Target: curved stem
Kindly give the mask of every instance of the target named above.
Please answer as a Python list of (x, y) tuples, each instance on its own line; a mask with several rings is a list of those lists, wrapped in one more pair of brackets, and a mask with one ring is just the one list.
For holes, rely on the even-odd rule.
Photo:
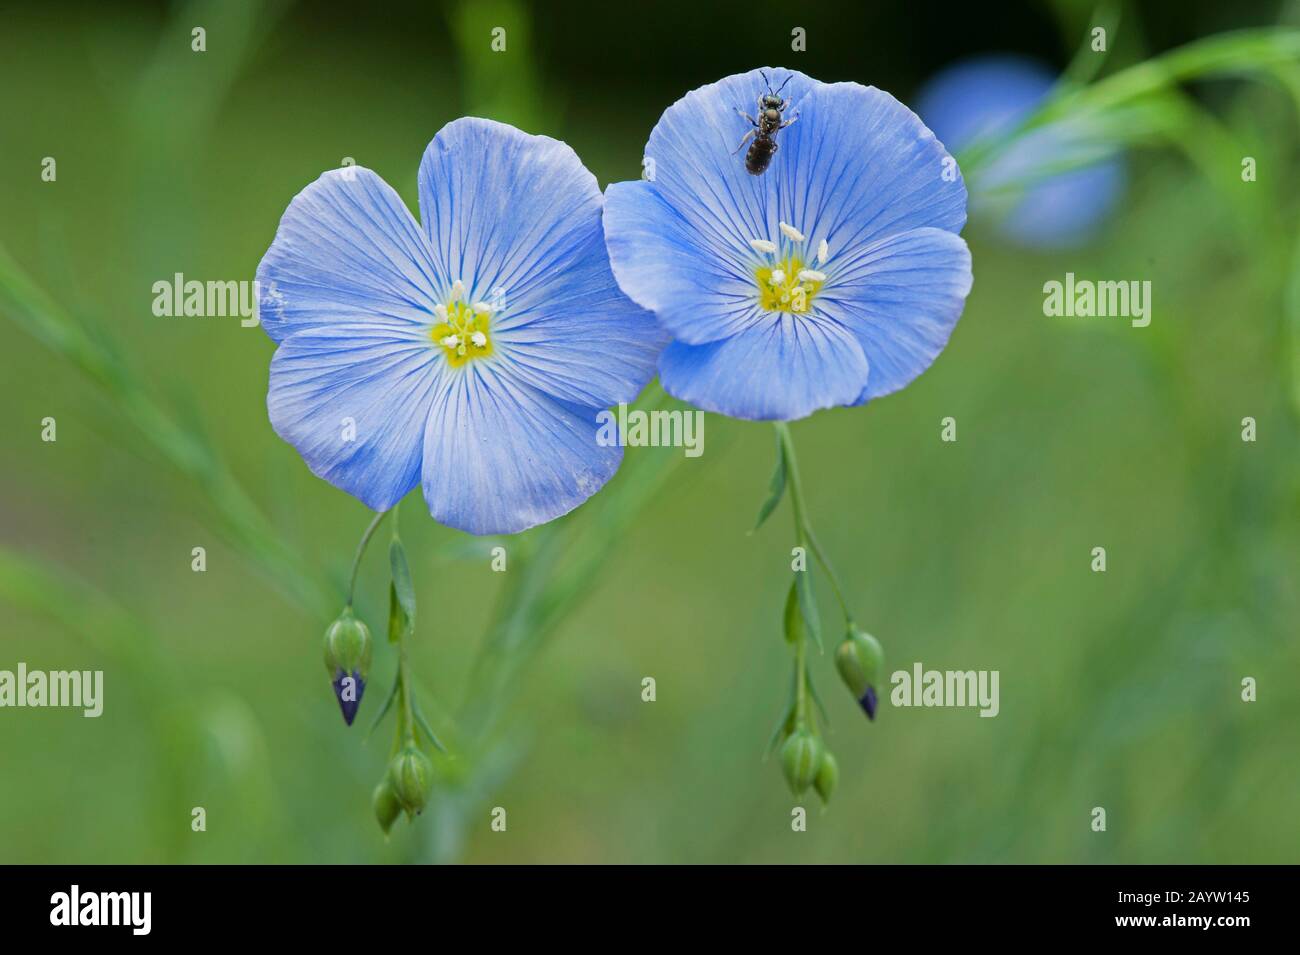
[[(379, 525), (389, 512), (388, 510), (377, 513), (365, 530), (357, 548), (352, 565), (348, 589), (347, 606), (352, 607), (355, 587), (360, 563), (371, 538)], [(393, 524), (396, 530), (396, 517)]]
[(820, 546), (808, 520), (801, 479), (798, 468), (797, 457), (789, 427), (786, 422), (776, 422), (775, 426), (779, 437), (790, 492), (798, 544), (811, 552), (825, 572), (848, 625), (852, 625), (855, 620), (843, 592), (838, 575)]
[[(404, 627), (398, 639), (398, 670), (397, 677), (399, 702), (398, 721), (398, 738), (401, 744), (414, 744), (416, 723), (414, 713), (413, 688), (410, 669), (406, 636), (409, 630)], [(395, 543), (399, 541), (399, 504), (392, 507), (393, 519), (391, 529), (391, 540)]]

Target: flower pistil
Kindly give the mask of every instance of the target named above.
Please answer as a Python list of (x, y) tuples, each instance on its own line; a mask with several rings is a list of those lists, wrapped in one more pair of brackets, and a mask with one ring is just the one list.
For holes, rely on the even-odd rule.
[[(779, 251), (776, 243), (761, 239), (752, 239), (749, 244), (766, 259), (755, 267), (755, 278), (758, 289), (760, 306), (765, 310), (802, 314), (808, 312), (813, 298), (827, 280), (825, 273), (804, 263), (802, 247), (806, 240), (804, 235), (792, 226), (782, 221), (779, 225), (781, 233), (795, 247), (777, 262), (771, 260)], [(828, 257), (827, 241), (823, 240), (819, 243), (815, 264), (820, 267)]]
[(435, 312), (437, 322), (431, 330), (431, 337), (443, 350), (449, 364), (453, 367), (461, 367), (473, 358), (489, 357), (493, 352), (490, 328), (493, 305), (483, 301), (471, 303), (465, 301), (464, 284), (458, 279), (452, 287), (448, 303), (436, 305)]

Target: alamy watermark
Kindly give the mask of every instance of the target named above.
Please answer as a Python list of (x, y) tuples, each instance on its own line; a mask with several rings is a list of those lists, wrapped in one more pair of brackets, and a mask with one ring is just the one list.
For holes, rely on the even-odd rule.
[(1084, 279), (1076, 280), (1074, 272), (1066, 272), (1065, 281), (1050, 280), (1043, 285), (1044, 300), (1043, 311), (1047, 317), (1117, 317), (1130, 318), (1132, 327), (1147, 327), (1151, 322), (1152, 293), (1150, 280), (1093, 281)]
[(655, 410), (629, 409), (625, 403), (619, 403), (617, 411), (603, 410), (597, 414), (598, 429), (596, 437), (597, 444), (603, 447), (619, 445), (637, 447), (682, 447), (686, 457), (697, 457), (702, 454), (704, 443), (704, 413), (698, 410)]
[(29, 671), (25, 662), (18, 662), (17, 671), (0, 670), (0, 707), (59, 707), (82, 708), (84, 718), (98, 718), (103, 712), (103, 671)]
[(182, 273), (175, 273), (171, 280), (160, 280), (153, 283), (152, 290), (154, 297), (152, 307), (153, 314), (158, 317), (239, 317), (241, 326), (254, 327), (259, 324), (260, 283), (255, 280), (187, 280)]
[(980, 707), (979, 717), (996, 717), (1000, 711), (999, 694), (1000, 671), (994, 670), (941, 671), (924, 669), (921, 662), (915, 662), (912, 671), (898, 670), (891, 675), (891, 703), (896, 707)]

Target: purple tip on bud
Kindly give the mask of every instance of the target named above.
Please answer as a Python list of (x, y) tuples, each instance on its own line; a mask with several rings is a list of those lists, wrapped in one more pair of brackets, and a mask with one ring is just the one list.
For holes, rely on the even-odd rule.
[(366, 683), (355, 669), (350, 676), (340, 669), (337, 673), (332, 686), (347, 725), (351, 726), (356, 716)]
[(875, 713), (877, 708), (877, 697), (875, 689), (869, 686), (859, 701), (862, 708), (870, 720), (874, 720)]

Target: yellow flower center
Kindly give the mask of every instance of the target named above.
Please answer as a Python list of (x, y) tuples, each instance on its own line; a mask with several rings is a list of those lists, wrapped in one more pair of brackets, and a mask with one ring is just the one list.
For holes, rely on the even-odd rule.
[(791, 254), (774, 265), (762, 264), (755, 269), (755, 279), (758, 286), (761, 307), (768, 311), (779, 311), (799, 314), (808, 312), (814, 296), (824, 283), (825, 277), (823, 273), (805, 266), (798, 256)]
[(453, 367), (461, 367), (472, 359), (489, 357), (494, 353), (490, 330), (491, 308), (482, 303), (471, 304), (461, 301), (453, 301), (445, 307), (439, 306), (436, 311), (439, 322), (431, 329), (431, 337), (442, 349), (449, 364)]

